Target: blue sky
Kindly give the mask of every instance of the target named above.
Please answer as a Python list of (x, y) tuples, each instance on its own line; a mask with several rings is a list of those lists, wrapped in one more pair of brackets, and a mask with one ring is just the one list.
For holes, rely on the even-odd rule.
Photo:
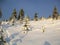
[(17, 15), (19, 13), (20, 9), (22, 9), (23, 8), (25, 12), (25, 15), (29, 15), (31, 19), (32, 18), (33, 18), (35, 12), (37, 12), (39, 17), (44, 16), (44, 17), (48, 17), (50, 14), (51, 16), (55, 5), (57, 7), (59, 14), (60, 12), (60, 0), (0, 0), (0, 8), (2, 9), (3, 17), (6, 19), (8, 19), (11, 15), (14, 8), (16, 8), (17, 12)]

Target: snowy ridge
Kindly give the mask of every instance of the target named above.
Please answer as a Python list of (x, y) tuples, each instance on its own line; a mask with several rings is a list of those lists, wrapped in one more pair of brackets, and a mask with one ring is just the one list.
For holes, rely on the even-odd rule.
[(5, 39), (7, 43), (6, 45), (60, 45), (60, 20), (46, 20), (42, 21), (43, 20), (39, 21), (29, 21), (28, 25), (29, 23), (29, 31), (25, 31), (23, 26), (24, 24), (25, 23), (21, 24), (16, 21), (13, 26), (9, 24), (7, 23), (9, 22), (3, 22), (2, 24), (2, 28), (4, 31), (5, 35)]

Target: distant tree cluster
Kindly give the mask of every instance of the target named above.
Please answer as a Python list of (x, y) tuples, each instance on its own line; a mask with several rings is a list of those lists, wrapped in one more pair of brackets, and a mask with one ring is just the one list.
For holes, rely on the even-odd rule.
[[(25, 18), (24, 11), (23, 9), (20, 9), (18, 16), (17, 13), (16, 8), (15, 10), (14, 8), (12, 14), (9, 19), (10, 20), (14, 19), (21, 20), (21, 21), (27, 18), (30, 19), (29, 15), (28, 17), (27, 15)], [(57, 9), (58, 8), (54, 7), (53, 14), (51, 16), (50, 14), (48, 18), (56, 19), (57, 20), (59, 16), (59, 12), (58, 14)], [(37, 21), (38, 21), (39, 17), (38, 19), (38, 15), (37, 11), (34, 15), (34, 20)], [(0, 19), (2, 16), (2, 12), (0, 8)]]
[(16, 9), (14, 9), (10, 18), (10, 21), (12, 19), (23, 20), (24, 16), (24, 10), (22, 8), (20, 11), (18, 16), (17, 17), (17, 13)]

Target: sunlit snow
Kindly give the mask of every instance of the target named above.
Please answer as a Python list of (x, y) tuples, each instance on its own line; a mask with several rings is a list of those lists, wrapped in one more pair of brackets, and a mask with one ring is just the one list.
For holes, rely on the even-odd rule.
[(23, 25), (25, 24), (23, 23), (24, 24), (18, 23), (18, 21), (15, 22), (14, 25), (9, 24), (9, 22), (2, 22), (2, 25), (0, 27), (2, 26), (2, 28), (4, 32), (4, 38), (6, 41), (7, 42), (6, 45), (60, 45), (60, 20), (46, 20), (42, 21), (44, 20), (41, 20), (37, 21), (30, 21), (28, 22), (29, 26), (28, 29), (29, 27), (29, 31), (25, 31)]

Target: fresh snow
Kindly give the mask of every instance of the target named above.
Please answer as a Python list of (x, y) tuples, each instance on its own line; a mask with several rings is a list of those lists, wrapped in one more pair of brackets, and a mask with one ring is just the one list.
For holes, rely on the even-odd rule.
[(24, 23), (22, 24), (17, 21), (14, 23), (14, 25), (9, 24), (9, 22), (2, 22), (2, 25), (0, 27), (2, 26), (2, 28), (4, 32), (4, 41), (5, 39), (7, 43), (5, 44), (8, 45), (60, 45), (60, 20), (43, 20), (45, 21), (41, 20), (39, 21), (28, 21), (29, 29), (29, 31), (24, 30), (24, 26), (23, 28)]

